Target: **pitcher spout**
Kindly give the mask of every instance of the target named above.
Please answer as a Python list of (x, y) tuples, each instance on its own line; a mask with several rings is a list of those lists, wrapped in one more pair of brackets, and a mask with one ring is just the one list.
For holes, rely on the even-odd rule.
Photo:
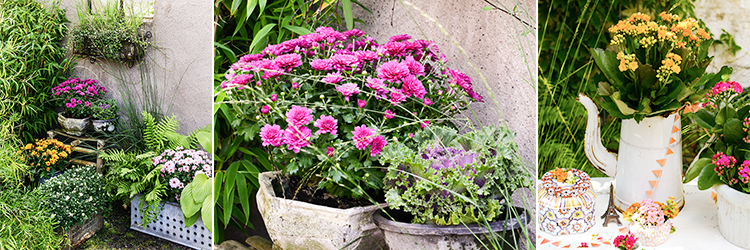
[(584, 147), (586, 156), (594, 167), (608, 176), (615, 177), (616, 173), (617, 158), (617, 154), (611, 152), (604, 147), (601, 141), (601, 127), (598, 109), (595, 104), (590, 98), (583, 94), (579, 94), (577, 101), (581, 103), (586, 108), (588, 117), (584, 142)]

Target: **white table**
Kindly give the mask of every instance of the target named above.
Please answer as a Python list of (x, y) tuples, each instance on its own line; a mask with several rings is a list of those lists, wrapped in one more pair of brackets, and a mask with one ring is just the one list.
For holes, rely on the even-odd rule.
[[(670, 235), (668, 240), (662, 245), (655, 247), (642, 247), (638, 249), (680, 250), (731, 249), (741, 249), (724, 239), (718, 229), (717, 207), (711, 197), (712, 189), (702, 191), (698, 190), (695, 180), (684, 185), (685, 197), (685, 205), (678, 216), (672, 220), (676, 231)], [(591, 248), (592, 243), (601, 244), (595, 249), (617, 249), (612, 245), (607, 245), (593, 239), (592, 235), (598, 233), (602, 240), (611, 242), (614, 237), (627, 233), (627, 222), (620, 217), (623, 226), (618, 226), (614, 220), (610, 221), (607, 228), (602, 226), (603, 221), (600, 216), (606, 211), (609, 197), (609, 188), (612, 178), (592, 178), (592, 186), (596, 194), (595, 215), (595, 226), (585, 233), (573, 235), (555, 236), (537, 229), (537, 249), (541, 250), (546, 249), (576, 248), (586, 241)]]

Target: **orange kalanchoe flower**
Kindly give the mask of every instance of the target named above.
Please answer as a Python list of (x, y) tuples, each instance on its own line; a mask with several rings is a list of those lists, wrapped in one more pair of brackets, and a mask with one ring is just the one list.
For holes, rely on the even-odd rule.
[(555, 178), (558, 182), (562, 182), (566, 180), (568, 177), (568, 172), (564, 169), (559, 168), (555, 168), (555, 169), (551, 171), (553, 178)]

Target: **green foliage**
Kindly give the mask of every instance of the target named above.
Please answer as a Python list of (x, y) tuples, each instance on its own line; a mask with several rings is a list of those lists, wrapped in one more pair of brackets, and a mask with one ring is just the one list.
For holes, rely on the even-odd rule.
[[(13, 124), (21, 138), (26, 141), (32, 141), (36, 135), (46, 130), (48, 125), (55, 122), (56, 114), (53, 110), (52, 98), (50, 90), (57, 83), (64, 81), (69, 67), (69, 60), (65, 58), (65, 50), (61, 48), (60, 43), (66, 31), (64, 10), (60, 9), (56, 2), (51, 2), (48, 8), (36, 0), (2, 0), (0, 4), (0, 109), (8, 108), (14, 113), (20, 115), (20, 120), (16, 120)], [(0, 120), (6, 121), (7, 116), (1, 116)]]
[[(680, 0), (660, 1), (652, 0), (638, 1), (634, 0), (614, 1), (591, 0), (574, 2), (555, 0), (539, 1), (540, 24), (539, 31), (539, 97), (538, 101), (539, 123), (539, 154), (538, 177), (556, 167), (581, 169), (593, 177), (605, 176), (592, 167), (585, 156), (583, 145), (587, 116), (584, 108), (575, 100), (580, 92), (592, 97), (597, 95), (597, 83), (608, 80), (596, 66), (590, 52), (594, 48), (606, 48), (610, 40), (607, 29), (630, 14), (638, 11), (653, 15), (666, 11), (685, 17), (695, 18), (693, 0)], [(617, 150), (619, 141), (620, 119), (614, 119), (606, 112), (602, 112), (602, 142), (609, 149)], [(602, 99), (594, 98), (596, 102), (601, 103)], [(689, 147), (691, 143), (686, 143), (682, 146)]]
[(48, 198), (38, 192), (26, 191), (22, 189), (11, 189), (0, 191), (0, 249), (58, 249), (65, 238), (55, 230), (58, 225), (58, 219), (52, 216), (52, 211), (41, 204)]
[(40, 192), (45, 198), (42, 203), (42, 206), (49, 209), (55, 219), (59, 221), (61, 227), (65, 230), (92, 217), (97, 213), (108, 207), (109, 197), (104, 189), (105, 181), (104, 177), (100, 174), (92, 167), (81, 166), (69, 169), (62, 174), (48, 180), (34, 191)]
[(98, 100), (92, 104), (92, 118), (98, 120), (105, 120), (114, 119), (118, 117), (119, 108), (118, 108), (116, 100), (112, 99), (107, 100)]
[(383, 164), (390, 164), (385, 178), (386, 186), (386, 200), (393, 209), (401, 209), (414, 215), (413, 223), (419, 223), (443, 225), (457, 225), (495, 220), (499, 218), (506, 204), (511, 202), (510, 196), (517, 188), (530, 188), (532, 184), (532, 175), (523, 164), (518, 152), (518, 147), (514, 140), (516, 134), (505, 127), (489, 126), (460, 136), (452, 129), (434, 126), (414, 137), (419, 139), (417, 145), (409, 146), (400, 142), (389, 144), (383, 151), (379, 161)]
[(204, 173), (196, 176), (194, 180), (186, 186), (185, 186), (181, 194), (180, 204), (185, 218), (185, 227), (189, 227), (197, 221), (197, 219), (202, 217), (204, 224), (208, 229), (209, 231), (213, 232), (214, 208), (214, 200), (212, 196), (213, 180), (209, 178)]
[(126, 13), (121, 7), (120, 1), (107, 1), (103, 8), (94, 13), (92, 11), (88, 4), (84, 1), (76, 7), (79, 23), (71, 29), (71, 34), (70, 45), (74, 52), (80, 55), (96, 58), (102, 58), (132, 62), (137, 61), (143, 58), (145, 50), (150, 44), (139, 30), (144, 16), (140, 13)]
[(3, 186), (16, 187), (23, 185), (31, 170), (30, 166), (24, 164), (16, 150), (22, 145), (17, 135), (13, 131), (14, 126), (21, 117), (17, 114), (12, 114), (8, 113), (10, 109), (0, 106), (0, 117), (5, 117), (8, 119), (0, 123), (0, 190)]

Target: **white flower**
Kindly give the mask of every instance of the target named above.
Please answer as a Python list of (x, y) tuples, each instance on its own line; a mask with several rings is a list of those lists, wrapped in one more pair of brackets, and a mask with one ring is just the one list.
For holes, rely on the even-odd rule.
[(170, 179), (169, 183), (170, 187), (175, 188), (177, 188), (181, 186), (182, 184), (179, 179), (175, 178), (171, 178), (173, 179)]

